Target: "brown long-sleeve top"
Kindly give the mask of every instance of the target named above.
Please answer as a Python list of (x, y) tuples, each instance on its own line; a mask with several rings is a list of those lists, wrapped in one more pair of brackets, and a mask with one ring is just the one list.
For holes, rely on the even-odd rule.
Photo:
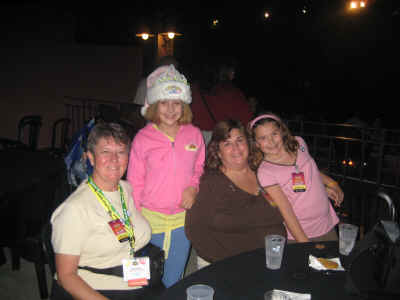
[(191, 209), (187, 211), (185, 228), (186, 234), (199, 256), (210, 262), (214, 262), (221, 259), (258, 248), (264, 248), (264, 237), (269, 234), (279, 234), (286, 237), (286, 231), (283, 223), (283, 219), (278, 209), (271, 206), (264, 198), (261, 194), (257, 196), (247, 193), (239, 188), (227, 177), (222, 172), (215, 170), (206, 170), (201, 179), (199, 190), (196, 200)]

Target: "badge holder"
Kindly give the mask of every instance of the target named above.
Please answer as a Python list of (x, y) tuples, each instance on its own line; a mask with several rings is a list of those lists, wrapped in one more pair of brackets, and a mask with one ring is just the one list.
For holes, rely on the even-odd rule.
[(130, 259), (123, 259), (122, 263), (123, 267), (123, 275), (124, 275), (123, 279), (128, 282), (128, 286), (132, 287), (137, 286), (142, 286), (147, 285), (150, 278), (150, 261), (149, 257), (137, 257)]
[(304, 177), (304, 173), (299, 171), (299, 169), (297, 165), (294, 167), (296, 168), (296, 172), (292, 173), (292, 184), (293, 192), (305, 192), (306, 190), (305, 180)]

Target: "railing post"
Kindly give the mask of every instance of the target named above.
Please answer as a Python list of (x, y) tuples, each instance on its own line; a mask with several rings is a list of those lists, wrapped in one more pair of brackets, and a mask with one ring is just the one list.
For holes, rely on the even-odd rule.
[(383, 163), (384, 155), (384, 149), (386, 138), (386, 130), (383, 130), (382, 133), (382, 139), (380, 140), (379, 151), (377, 169), (377, 180), (376, 182), (378, 186), (381, 184), (382, 176)]
[(329, 142), (328, 159), (328, 172), (332, 171), (331, 170), (331, 166), (333, 160), (334, 161), (335, 158), (333, 146), (333, 138), (331, 137), (329, 137)]

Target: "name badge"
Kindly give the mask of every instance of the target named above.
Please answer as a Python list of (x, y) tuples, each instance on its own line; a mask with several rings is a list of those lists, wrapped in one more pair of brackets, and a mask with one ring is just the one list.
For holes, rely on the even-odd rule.
[(111, 228), (119, 241), (121, 243), (129, 240), (129, 236), (125, 229), (124, 225), (122, 223), (119, 219), (117, 219), (109, 222), (108, 223)]
[(128, 282), (128, 286), (140, 286), (147, 285), (150, 278), (150, 261), (149, 257), (137, 257), (130, 259), (122, 259), (123, 273), (123, 280)]
[(297, 173), (292, 173), (292, 187), (294, 192), (304, 192), (306, 191), (306, 187), (304, 177), (304, 173), (302, 172), (295, 172)]

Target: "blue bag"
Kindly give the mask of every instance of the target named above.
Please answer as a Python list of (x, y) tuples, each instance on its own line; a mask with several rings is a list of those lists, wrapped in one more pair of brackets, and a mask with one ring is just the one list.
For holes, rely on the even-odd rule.
[(69, 151), (64, 159), (66, 165), (68, 177), (68, 181), (71, 186), (76, 187), (92, 173), (92, 167), (90, 163), (85, 154), (86, 150), (86, 145), (88, 134), (95, 124), (95, 119), (91, 119), (74, 137)]

